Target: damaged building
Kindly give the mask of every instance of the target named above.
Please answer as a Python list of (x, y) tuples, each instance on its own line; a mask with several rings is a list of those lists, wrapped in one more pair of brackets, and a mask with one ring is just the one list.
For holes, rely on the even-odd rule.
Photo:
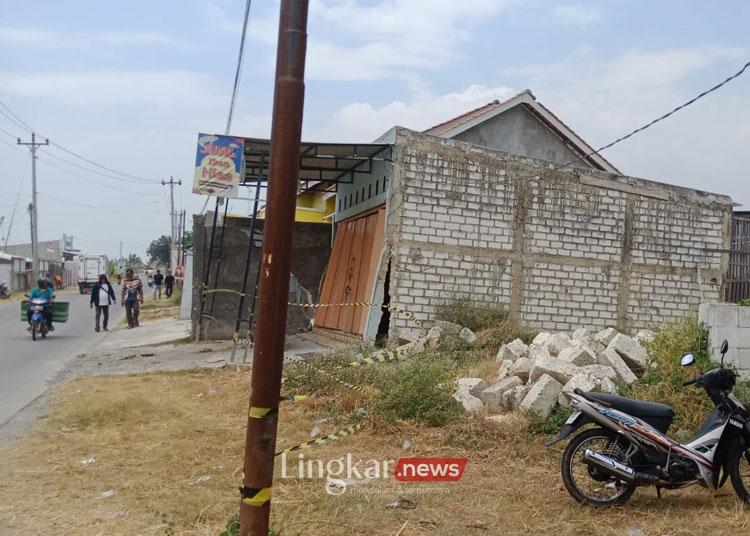
[[(335, 145), (341, 156), (310, 163), (311, 144), (303, 144), (300, 166), (302, 192), (335, 193), (334, 212), (325, 226), (334, 246), (318, 251), (327, 261), (321, 270), (319, 286), (310, 290), (318, 303), (336, 306), (316, 309), (315, 329), (371, 342), (379, 337), (410, 338), (435, 316), (437, 307), (459, 297), (505, 306), (515, 320), (547, 330), (567, 330), (579, 326), (615, 326), (629, 332), (679, 318), (703, 302), (720, 300), (731, 238), (732, 205), (731, 198), (623, 175), (532, 96), (527, 90), (507, 101), (491, 103), (421, 133), (401, 128), (394, 128), (372, 145)], [(247, 151), (249, 180), (263, 174), (261, 160)], [(336, 164), (335, 172), (311, 174), (308, 169), (325, 161)], [(388, 302), (392, 312), (378, 306)]]

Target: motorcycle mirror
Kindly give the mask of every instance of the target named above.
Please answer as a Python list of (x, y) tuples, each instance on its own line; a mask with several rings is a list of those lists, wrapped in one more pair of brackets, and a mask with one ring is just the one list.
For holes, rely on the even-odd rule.
[(681, 366), (689, 366), (694, 364), (695, 362), (695, 358), (693, 354), (691, 353), (687, 353), (682, 356), (680, 362)]
[(722, 343), (720, 350), (721, 355), (722, 354), (725, 354), (728, 350), (728, 341), (725, 339)]

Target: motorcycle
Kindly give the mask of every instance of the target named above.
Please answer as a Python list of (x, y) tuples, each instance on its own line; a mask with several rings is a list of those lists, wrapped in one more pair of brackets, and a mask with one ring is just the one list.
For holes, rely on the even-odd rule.
[(32, 340), (36, 341), (38, 336), (45, 338), (50, 331), (49, 324), (44, 317), (44, 310), (51, 305), (50, 300), (43, 298), (31, 298), (29, 301), (29, 307), (31, 311), (31, 330)]
[[(724, 368), (724, 356), (729, 348), (726, 339), (721, 346), (721, 363), (719, 368), (698, 375), (695, 379), (683, 382), (683, 386), (694, 385), (703, 388), (714, 405), (713, 410), (694, 437), (681, 444), (666, 435), (674, 417), (674, 410), (666, 404), (640, 401), (612, 394), (576, 390), (567, 395), (574, 411), (563, 426), (558, 436), (546, 445), (552, 445), (568, 437), (584, 425), (594, 424), (573, 437), (564, 449), (561, 465), (563, 482), (570, 495), (578, 502), (592, 507), (602, 507), (622, 504), (628, 500), (638, 486), (654, 486), (660, 498), (662, 489), (677, 489), (697, 484), (707, 488), (720, 489), (729, 477), (736, 493), (744, 503), (750, 502), (750, 411), (731, 393), (737, 378), (731, 369)], [(693, 354), (684, 354), (681, 359), (681, 366), (686, 367), (696, 364)]]
[(0, 281), (0, 299), (5, 299), (9, 298), (10, 294), (6, 281), (2, 281), (1, 283)]

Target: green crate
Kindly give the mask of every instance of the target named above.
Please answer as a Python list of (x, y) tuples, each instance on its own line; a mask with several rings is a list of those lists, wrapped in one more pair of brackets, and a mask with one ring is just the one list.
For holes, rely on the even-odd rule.
[[(69, 313), (69, 302), (64, 302), (56, 301), (52, 303), (52, 321), (55, 323), (64, 323), (68, 321)], [(29, 306), (28, 301), (21, 301), (21, 322), (27, 322), (27, 313)]]

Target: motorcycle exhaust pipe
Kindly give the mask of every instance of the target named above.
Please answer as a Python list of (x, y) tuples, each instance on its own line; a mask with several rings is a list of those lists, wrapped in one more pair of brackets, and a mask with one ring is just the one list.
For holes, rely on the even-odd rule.
[(636, 480), (637, 474), (633, 468), (612, 458), (588, 449), (584, 452), (583, 459), (584, 463), (598, 468), (622, 480), (630, 482)]

